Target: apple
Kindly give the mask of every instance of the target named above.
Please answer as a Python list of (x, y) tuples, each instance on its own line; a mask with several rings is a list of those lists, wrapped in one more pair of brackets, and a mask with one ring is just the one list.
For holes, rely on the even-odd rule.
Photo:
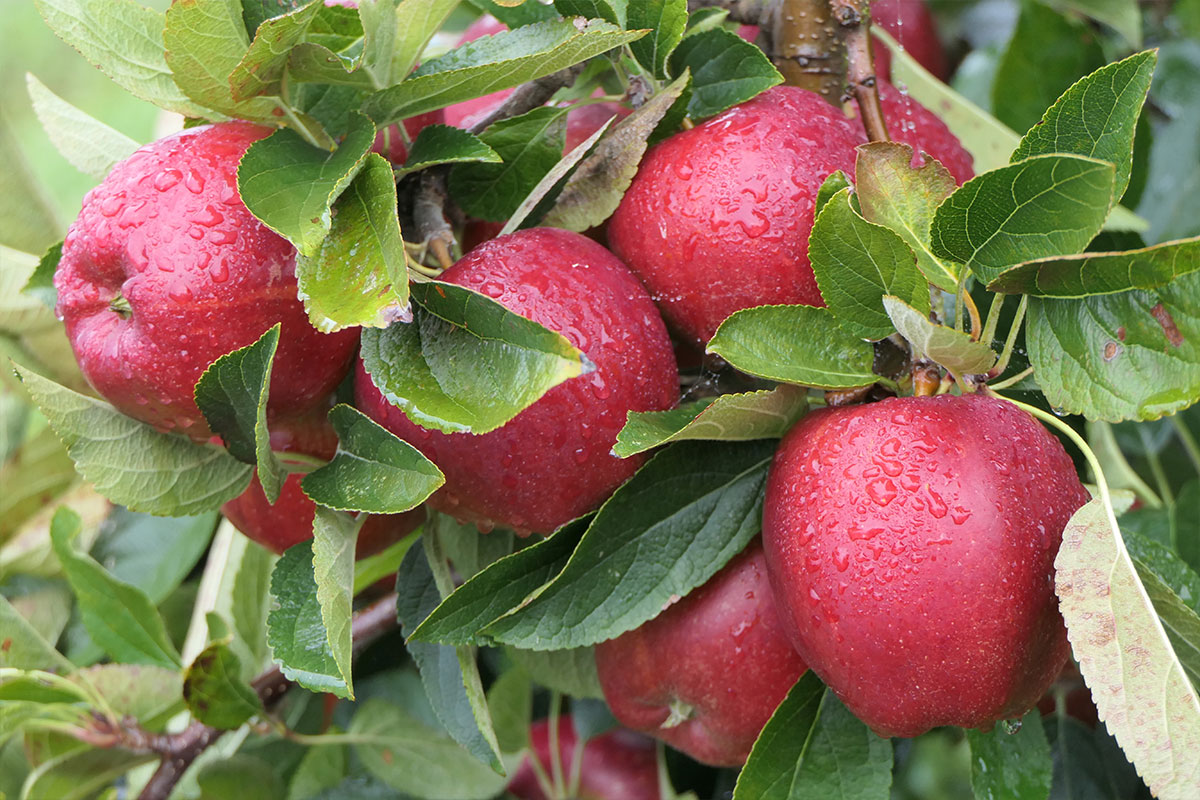
[(272, 374), (268, 411), (275, 416), (299, 414), (320, 404), (348, 371), (359, 334), (353, 329), (325, 335), (312, 327), (297, 293), (294, 247), (251, 216), (238, 194), (236, 173), (239, 160), (250, 144), (272, 131), (239, 121), (190, 128), (145, 146), (114, 167), (101, 184), (89, 192), (66, 237), (56, 275), (57, 307), (82, 373), (99, 394), (124, 413), (165, 430), (176, 430), (203, 442), (211, 432), (193, 397), (194, 385), (206, 368), (221, 355), (253, 343), (275, 323), (283, 325)]
[(1060, 442), (1026, 413), (999, 398), (976, 395), (893, 398), (874, 403), (817, 410), (804, 417), (782, 440), (770, 471), (764, 505), (763, 540), (771, 582), (786, 631), (805, 662), (859, 718), (881, 736), (916, 736), (940, 724), (986, 729), (998, 720), (1019, 717), (1035, 704), (1061, 670), (1069, 650), (1054, 591), (1053, 564), (1066, 522), (1089, 497)]
[(532, 228), (496, 238), (477, 247), (442, 275), (442, 280), (482, 292), (511, 310), (564, 335), (596, 365), (594, 371), (559, 384), (501, 428), (481, 435), (441, 433), (420, 428), (381, 395), (360, 363), (355, 380), (356, 403), (363, 412), (420, 450), (443, 470), (447, 482), (428, 501), (432, 507), (488, 529), (497, 523), (523, 533), (546, 533), (596, 507), (639, 467), (640, 459), (618, 459), (610, 451), (629, 411), (665, 410), (673, 406), (678, 398), (678, 372), (665, 326), (644, 288), (623, 264), (601, 246), (579, 234), (550, 228)]
[[(939, 37), (935, 19), (923, 0), (872, 0), (870, 7), (872, 22), (885, 30), (920, 64), (938, 79), (945, 81), (949, 74), (946, 56)], [(891, 52), (877, 40), (873, 41), (876, 69), (880, 77), (890, 79)]]
[[(564, 787), (571, 800), (660, 800), (656, 751), (652, 740), (627, 730), (616, 729), (587, 740), (584, 744), (579, 769), (577, 791), (571, 793), (570, 786)], [(527, 755), (508, 784), (507, 791), (520, 800), (549, 800)], [(572, 766), (578, 741), (572, 717), (564, 715), (559, 718), (558, 731), (559, 763), (564, 782), (570, 782)], [(552, 753), (549, 722), (544, 719), (532, 724), (530, 734), (532, 752), (546, 776), (552, 778)]]
[(700, 762), (715, 766), (742, 766), (764, 725), (806, 668), (784, 633), (770, 588), (761, 541), (755, 540), (710, 580), (642, 626), (596, 646), (595, 655), (600, 684), (614, 716), (626, 727), (653, 735)]
[(924, 151), (943, 164), (959, 185), (974, 177), (973, 158), (939, 117), (912, 97), (898, 90), (887, 81), (879, 80), (877, 84), (879, 97), (890, 138), (894, 141), (911, 145), (914, 150), (913, 166), (919, 166), (923, 161), (919, 154)]

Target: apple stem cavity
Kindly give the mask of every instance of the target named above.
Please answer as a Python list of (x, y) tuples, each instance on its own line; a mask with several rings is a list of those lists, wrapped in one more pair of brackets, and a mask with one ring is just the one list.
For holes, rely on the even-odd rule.
[(669, 703), (669, 717), (662, 723), (661, 727), (665, 729), (669, 729), (677, 726), (691, 719), (694, 714), (694, 706), (685, 702), (677, 697), (673, 697)]

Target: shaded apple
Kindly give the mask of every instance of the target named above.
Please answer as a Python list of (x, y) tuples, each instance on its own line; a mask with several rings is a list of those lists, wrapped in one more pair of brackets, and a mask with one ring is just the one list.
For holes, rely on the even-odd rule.
[[(576, 791), (572, 792), (570, 786), (564, 786), (563, 796), (576, 800), (660, 800), (656, 749), (651, 739), (624, 729), (617, 729), (587, 740), (583, 746)], [(517, 800), (549, 800), (527, 755), (506, 788)], [(570, 782), (578, 740), (573, 721), (569, 715), (563, 715), (558, 722), (558, 742), (559, 764), (564, 783)], [(533, 723), (530, 732), (531, 748), (546, 777), (553, 776), (553, 760), (549, 721), (544, 719)]]

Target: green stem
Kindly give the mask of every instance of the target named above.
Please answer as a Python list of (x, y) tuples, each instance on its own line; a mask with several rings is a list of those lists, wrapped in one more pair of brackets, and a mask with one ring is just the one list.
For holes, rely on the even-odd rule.
[(1177, 415), (1172, 415), (1169, 419), (1187, 454), (1197, 472), (1200, 473), (1200, 445), (1187, 427)]
[(997, 363), (993, 368), (998, 376), (1006, 370), (1015, 346), (1016, 341), (1021, 329), (1027, 307), (1028, 299), (1027, 295), (1022, 295), (1016, 314), (1008, 333), (1004, 347)]
[(554, 791), (551, 797), (564, 797), (565, 787), (561, 759), (561, 748), (559, 734), (561, 695), (558, 691), (552, 691), (550, 700), (549, 735), (550, 754), (552, 779)]
[(1158, 493), (1162, 501), (1169, 506), (1174, 504), (1174, 496), (1159, 456), (1152, 450), (1152, 443), (1144, 427), (1140, 425), (1136, 428), (1144, 449), (1146, 459), (1158, 488)]
[(993, 297), (987, 316), (983, 332), (981, 336), (980, 341), (990, 345), (994, 338), (1000, 319), (1003, 306), (1008, 295), (996, 293)]
[(970, 274), (969, 270), (963, 269), (956, 286), (955, 297), (955, 308), (954, 329), (967, 332), (968, 328), (964, 324), (964, 295), (966, 291), (967, 281)]
[(999, 382), (990, 385), (992, 389), (997, 390), (1005, 389), (1018, 383), (1027, 377), (1033, 374), (1034, 368), (1031, 366), (1011, 377)]

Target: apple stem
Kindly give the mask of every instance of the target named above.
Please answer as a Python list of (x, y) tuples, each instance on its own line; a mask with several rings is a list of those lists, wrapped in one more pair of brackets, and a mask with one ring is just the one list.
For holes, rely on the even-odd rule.
[(981, 338), (983, 341), (990, 344), (994, 340), (1002, 309), (1008, 295), (998, 293), (993, 295), (992, 300), (986, 320)]
[(934, 362), (922, 359), (914, 363), (912, 372), (914, 392), (914, 396), (921, 397), (931, 397), (938, 393), (942, 381), (942, 377), (938, 367)]
[(561, 694), (555, 689), (551, 694), (549, 709), (548, 732), (552, 781), (554, 790), (553, 797), (563, 797), (565, 787), (561, 759), (561, 743), (559, 733), (560, 722)]
[(1028, 302), (1028, 296), (1022, 295), (1015, 315), (1007, 336), (1004, 347), (996, 364), (991, 371), (996, 375), (1000, 375), (1006, 370), (1015, 347), (1016, 341), (1022, 326)]
[(1200, 473), (1200, 446), (1195, 438), (1187, 427), (1181, 420), (1178, 415), (1171, 415), (1169, 419), (1179, 438), (1183, 447), (1197, 472)]
[(446, 186), (446, 171), (439, 167), (421, 171), (419, 187), (414, 198), (413, 209), (413, 218), (419, 238), (434, 255), (442, 269), (449, 268), (455, 262), (450, 249), (456, 241), (451, 227), (446, 218), (445, 209), (448, 198), (448, 192)]
[(846, 78), (857, 101), (868, 137), (872, 141), (886, 142), (890, 140), (878, 93), (870, 31), (870, 14), (863, 0), (829, 0), (831, 10), (841, 29), (846, 50), (847, 70)]
[(691, 719), (694, 713), (694, 707), (677, 697), (673, 697), (670, 701), (668, 706), (669, 710), (669, 716), (660, 727), (666, 729), (672, 728)]
[(979, 341), (983, 328), (979, 311), (975, 302), (970, 293), (964, 290), (961, 294), (962, 300), (965, 306), (969, 316), (971, 325), (970, 330), (970, 337), (972, 341)]

